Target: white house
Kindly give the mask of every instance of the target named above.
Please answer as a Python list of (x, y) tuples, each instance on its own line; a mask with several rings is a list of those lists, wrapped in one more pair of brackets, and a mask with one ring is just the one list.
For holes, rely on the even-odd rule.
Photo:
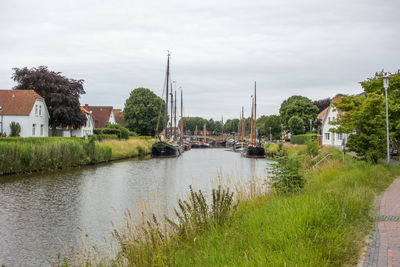
[[(322, 121), (322, 145), (333, 146), (339, 147), (347, 143), (348, 135), (349, 134), (341, 133), (336, 133), (332, 132), (332, 129), (336, 129), (338, 125), (331, 125), (330, 122), (335, 121), (342, 112), (343, 111), (337, 110), (332, 104), (327, 108), (328, 109), (323, 111), (320, 113), (324, 112), (321, 117)], [(331, 101), (338, 102), (341, 100), (339, 98), (335, 98)]]
[(79, 137), (83, 137), (93, 135), (94, 125), (94, 120), (91, 112), (87, 110), (83, 107), (80, 107), (80, 108), (82, 112), (86, 117), (86, 123), (80, 128), (72, 131), (72, 136)]
[(49, 114), (44, 98), (42, 97), (33, 90), (0, 90), (0, 132), (9, 136), (11, 132), (10, 125), (13, 122), (19, 123), (21, 128), (20, 137), (44, 137), (48, 136)]
[[(71, 127), (64, 127), (66, 128), (58, 127), (56, 129), (56, 136), (69, 137), (83, 137), (93, 135), (94, 125), (94, 120), (91, 112), (87, 110), (83, 107), (80, 107), (81, 112), (85, 115), (86, 119), (86, 123), (79, 128), (78, 129), (74, 129)], [(51, 127), (50, 129), (50, 134), (51, 132)]]

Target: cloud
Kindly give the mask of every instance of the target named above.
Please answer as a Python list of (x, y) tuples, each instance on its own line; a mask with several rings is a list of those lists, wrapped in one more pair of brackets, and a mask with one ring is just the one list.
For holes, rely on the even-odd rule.
[(172, 51), (171, 66), (172, 76), (184, 90), (185, 110), (189, 115), (197, 115), (219, 119), (223, 113), (225, 118), (236, 117), (243, 104), (249, 110), (254, 81), (258, 83), (258, 115), (278, 113), (280, 102), (292, 95), (300, 94), (313, 99), (323, 98), (342, 93), (359, 93), (361, 89), (358, 83), (383, 68), (389, 71), (398, 70), (400, 20), (397, 14), (400, 4), (397, 0), (386, 1), (384, 5), (376, 1), (360, 0), (350, 2), (342, 0), (331, 2), (313, 0), (307, 1), (226, 1), (90, 1), (18, 1), (0, 2), (0, 48), (1, 52), (0, 87), (9, 88), (14, 85), (10, 78), (12, 67), (48, 65), (51, 70), (60, 71), (68, 77), (85, 80), (86, 95), (82, 96), (82, 102), (97, 105), (111, 105), (122, 107), (131, 90), (140, 86), (147, 87), (161, 95), (164, 78), (167, 48)]

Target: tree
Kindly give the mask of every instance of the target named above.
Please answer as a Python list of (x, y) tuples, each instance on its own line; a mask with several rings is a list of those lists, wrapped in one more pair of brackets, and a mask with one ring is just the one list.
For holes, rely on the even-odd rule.
[(302, 119), (298, 116), (296, 115), (291, 117), (288, 123), (288, 125), (290, 132), (294, 135), (303, 134), (304, 132), (304, 123)]
[(228, 119), (225, 124), (224, 127), (224, 131), (227, 133), (237, 133), (239, 132), (239, 128), (240, 120), (238, 119)]
[[(381, 78), (379, 79), (384, 73), (376, 73), (374, 77), (360, 83), (364, 89), (364, 94), (344, 97), (337, 103), (332, 103), (336, 108), (342, 111), (335, 122), (331, 123), (339, 126), (334, 131), (340, 133), (349, 133), (350, 135), (347, 142), (347, 146), (350, 151), (356, 152), (358, 156), (375, 163), (381, 158), (384, 158), (386, 154), (386, 120), (384, 91)], [(400, 133), (400, 73), (396, 72), (392, 77), (388, 91), (389, 124), (390, 128), (390, 140), (393, 145), (398, 144)]]
[(271, 128), (271, 132), (273, 140), (274, 139), (279, 139), (281, 134), (281, 126), (280, 117), (277, 115), (269, 115), (271, 116), (266, 116), (263, 127), (263, 133), (265, 133), (265, 136), (269, 137), (270, 131), (270, 126)]
[(281, 120), (284, 125), (289, 126), (289, 120), (295, 115), (299, 117), (303, 121), (303, 125), (305, 129), (309, 130), (309, 122), (310, 118), (313, 122), (316, 118), (319, 110), (318, 107), (313, 104), (311, 100), (306, 97), (300, 96), (295, 95), (290, 97), (286, 100), (282, 102), (280, 109), (280, 114)]
[(123, 112), (123, 115), (126, 122), (126, 128), (140, 135), (153, 136), (157, 133), (160, 133), (164, 127), (165, 101), (164, 101), (154, 93), (150, 90), (146, 88), (137, 88), (132, 90), (128, 99), (126, 100)]
[(61, 75), (61, 72), (49, 71), (46, 66), (40, 66), (37, 68), (33, 68), (29, 69), (26, 67), (20, 69), (18, 68), (13, 68), (14, 73), (12, 79), (18, 83), (13, 89), (20, 89), (33, 90), (45, 99), (45, 102), (50, 116), (49, 123), (53, 130), (53, 136), (55, 133), (55, 128), (59, 126), (64, 127), (71, 126), (69, 127), (78, 128), (86, 123), (86, 116), (81, 112), (79, 99), (81, 94), (85, 94), (83, 87), (83, 80), (70, 79)]
[(330, 105), (331, 99), (332, 98), (326, 98), (322, 99), (313, 101), (313, 104), (318, 107), (319, 111), (317, 112), (319, 113), (321, 112)]

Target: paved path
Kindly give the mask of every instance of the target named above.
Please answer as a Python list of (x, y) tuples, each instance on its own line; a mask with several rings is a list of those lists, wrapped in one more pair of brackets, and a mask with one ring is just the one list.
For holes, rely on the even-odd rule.
[(366, 251), (366, 254), (363, 262), (361, 266), (365, 267), (376, 266), (388, 266), (392, 267), (396, 266), (400, 267), (400, 178), (397, 178), (394, 182), (382, 195), (377, 201), (375, 223), (374, 232), (372, 236), (370, 244)]

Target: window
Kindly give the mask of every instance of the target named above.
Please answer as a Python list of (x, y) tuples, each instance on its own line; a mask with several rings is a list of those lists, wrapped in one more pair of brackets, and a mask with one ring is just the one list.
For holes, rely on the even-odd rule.
[(35, 136), (35, 129), (36, 131), (35, 127), (36, 129), (36, 124), (33, 124), (32, 127), (32, 135)]
[(39, 109), (39, 116), (42, 116), (42, 106), (40, 104)]
[(38, 113), (38, 105), (35, 105), (35, 114), (37, 117)]
[(338, 140), (343, 140), (343, 133), (338, 133), (337, 136), (338, 136)]
[(325, 133), (325, 138), (326, 140), (330, 140), (330, 133)]
[(44, 128), (43, 123), (40, 128), (40, 135), (43, 136), (43, 132)]
[(328, 117), (328, 122), (332, 121), (331, 120), (331, 117)]

